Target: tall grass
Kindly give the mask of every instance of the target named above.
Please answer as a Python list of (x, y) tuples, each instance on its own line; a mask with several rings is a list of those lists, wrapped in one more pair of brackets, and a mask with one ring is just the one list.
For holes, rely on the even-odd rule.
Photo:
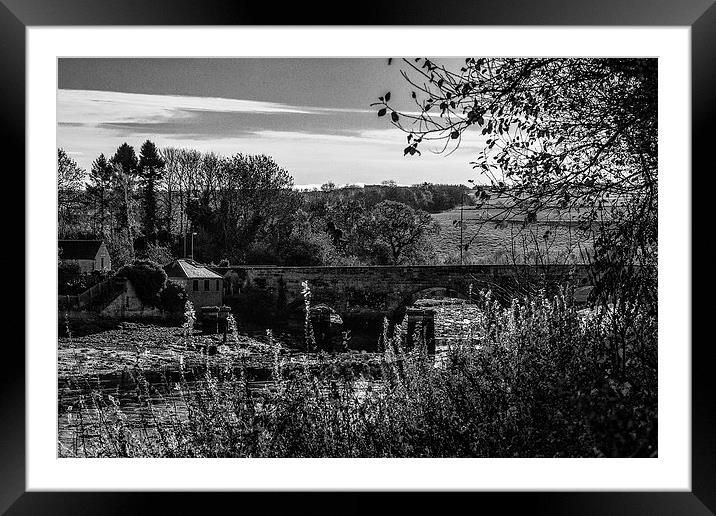
[[(573, 306), (567, 293), (548, 299), (543, 293), (502, 307), (486, 291), (474, 296), (480, 315), (471, 321), (469, 337), (450, 346), (437, 361), (427, 354), (424, 343), (411, 350), (403, 349), (404, 335), (383, 331), (378, 368), (369, 376), (341, 366), (340, 356), (320, 354), (317, 363), (293, 368), (283, 367), (271, 334), (267, 351), (273, 362), (271, 380), (261, 389), (255, 388), (241, 370), (228, 363), (195, 382), (187, 381), (181, 364), (181, 380), (160, 390), (148, 384), (141, 369), (136, 369), (136, 401), (147, 409), (131, 422), (116, 398), (90, 390), (80, 399), (80, 407), (65, 411), (75, 424), (73, 446), (61, 445), (60, 456), (199, 457), (608, 457), (657, 456), (656, 319), (632, 307), (606, 306), (582, 313)], [(151, 401), (163, 396), (160, 412)], [(309, 320), (307, 324), (307, 346), (311, 346)], [(621, 328), (621, 319), (637, 322)], [(622, 318), (623, 310), (630, 310), (630, 318)]]

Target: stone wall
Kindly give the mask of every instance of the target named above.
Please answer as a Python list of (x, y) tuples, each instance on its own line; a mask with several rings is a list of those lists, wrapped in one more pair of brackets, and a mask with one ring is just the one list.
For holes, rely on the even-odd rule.
[(265, 292), (276, 302), (278, 310), (288, 313), (301, 310), (303, 303), (301, 291), (303, 281), (307, 281), (312, 292), (312, 303), (325, 303), (342, 315), (357, 316), (391, 316), (420, 298), (434, 296), (467, 297), (471, 286), (474, 293), (484, 289), (491, 289), (496, 297), (506, 300), (541, 287), (551, 290), (567, 282), (583, 285), (592, 284), (587, 266), (541, 266), (477, 265), (455, 266), (409, 266), (401, 267), (379, 266), (343, 267), (281, 267), (259, 266), (230, 267), (220, 271), (232, 285), (233, 296), (239, 297), (248, 289), (257, 289)]
[(101, 312), (101, 316), (125, 319), (136, 318), (157, 318), (162, 319), (167, 316), (158, 308), (145, 306), (139, 298), (134, 285), (127, 279), (124, 283), (125, 287), (124, 291), (118, 295), (105, 306)]

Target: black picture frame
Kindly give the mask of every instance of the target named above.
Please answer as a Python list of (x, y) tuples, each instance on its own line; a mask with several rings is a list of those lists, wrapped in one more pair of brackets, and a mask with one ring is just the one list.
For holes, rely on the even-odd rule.
[[(28, 26), (67, 25), (422, 25), (691, 26), (692, 116), (692, 169), (701, 175), (711, 168), (714, 133), (716, 75), (716, 7), (711, 0), (493, 0), (399, 1), (384, 5), (373, 1), (343, 5), (314, 3), (280, 4), (238, 1), (230, 3), (217, 0), (168, 0), (111, 2), (107, 0), (0, 0), (0, 102), (4, 121), (0, 125), (6, 149), (25, 149), (25, 31)], [(140, 493), (49, 493), (25, 492), (25, 353), (15, 339), (9, 339), (3, 351), (3, 361), (13, 366), (4, 368), (2, 382), (0, 440), (0, 510), (9, 514), (122, 514), (154, 512), (181, 514), (208, 510), (217, 503), (242, 511), (256, 505), (262, 511), (365, 513), (386, 507), (383, 493), (288, 493), (276, 499), (275, 493)], [(692, 492), (453, 493), (439, 497), (426, 493), (411, 493), (401, 496), (401, 513), (413, 510), (457, 510), (462, 504), (484, 513), (516, 511), (543, 514), (713, 514), (716, 510), (716, 408), (712, 398), (716, 385), (711, 367), (709, 338), (668, 344), (692, 347)], [(12, 262), (14, 269), (24, 262), (24, 234), (16, 236)], [(14, 169), (24, 170), (24, 152), (14, 152), (19, 161)], [(18, 180), (17, 189), (24, 191), (24, 180)], [(698, 314), (697, 304), (694, 296), (692, 313)], [(3, 252), (3, 263), (10, 263), (10, 257)], [(694, 222), (701, 219), (696, 212), (691, 214)], [(693, 201), (692, 207), (709, 205)], [(704, 319), (691, 316), (694, 323)], [(15, 295), (15, 311), (19, 300)]]

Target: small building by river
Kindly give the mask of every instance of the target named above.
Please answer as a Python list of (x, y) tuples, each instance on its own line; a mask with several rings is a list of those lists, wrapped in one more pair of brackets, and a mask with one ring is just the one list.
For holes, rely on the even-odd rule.
[(90, 273), (94, 271), (108, 271), (112, 269), (110, 256), (107, 248), (104, 242), (100, 240), (58, 240), (59, 261), (63, 263), (72, 263), (78, 265), (80, 273)]
[(184, 286), (189, 300), (191, 301), (195, 308), (207, 306), (221, 306), (223, 302), (223, 278), (202, 264), (189, 259), (178, 259), (164, 266), (168, 279)]

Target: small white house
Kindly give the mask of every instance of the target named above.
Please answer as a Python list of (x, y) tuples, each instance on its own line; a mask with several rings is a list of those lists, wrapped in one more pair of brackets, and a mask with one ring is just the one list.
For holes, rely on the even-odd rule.
[(58, 244), (59, 260), (63, 263), (75, 263), (79, 265), (80, 273), (90, 273), (94, 271), (108, 271), (112, 269), (110, 255), (104, 242), (99, 240), (58, 240)]
[(205, 306), (221, 306), (223, 302), (223, 277), (203, 265), (188, 259), (178, 259), (164, 266), (164, 268), (169, 280), (184, 285), (188, 298), (196, 309)]

